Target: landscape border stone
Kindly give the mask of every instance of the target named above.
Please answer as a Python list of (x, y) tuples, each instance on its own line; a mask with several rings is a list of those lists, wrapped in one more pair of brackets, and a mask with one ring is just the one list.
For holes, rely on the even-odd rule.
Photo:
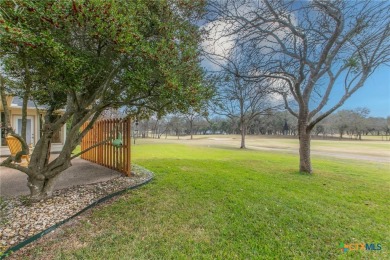
[(150, 171), (140, 166), (136, 165), (132, 165), (132, 169), (136, 172), (141, 172), (145, 175), (148, 176), (146, 180), (142, 182), (135, 185), (130, 186), (121, 190), (110, 194), (95, 201), (71, 216), (32, 236), (12, 247), (8, 248), (5, 252), (1, 253), (0, 251), (0, 260), (10, 255), (10, 254), (19, 250), (25, 246), (31, 243), (49, 233), (56, 229), (62, 225), (83, 213), (88, 210), (112, 198), (122, 194), (127, 191), (135, 189), (140, 187), (148, 183), (152, 180), (154, 176), (153, 172)]

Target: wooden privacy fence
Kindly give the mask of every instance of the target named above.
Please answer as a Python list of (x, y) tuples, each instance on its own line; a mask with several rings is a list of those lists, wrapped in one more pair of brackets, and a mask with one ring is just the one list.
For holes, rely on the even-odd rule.
[[(81, 155), (81, 158), (89, 161), (123, 173), (130, 177), (131, 173), (131, 146), (131, 119), (108, 119), (106, 120), (97, 121), (83, 138), (81, 144), (81, 152), (99, 143), (109, 139), (110, 140), (89, 150)], [(121, 140), (122, 145), (118, 147), (113, 145), (114, 139), (116, 143)], [(82, 126), (82, 130), (87, 126), (88, 122), (87, 122)]]

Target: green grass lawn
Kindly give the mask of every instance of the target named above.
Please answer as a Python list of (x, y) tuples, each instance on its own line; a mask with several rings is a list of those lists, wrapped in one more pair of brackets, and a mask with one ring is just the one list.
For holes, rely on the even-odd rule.
[[(337, 139), (327, 140), (321, 140), (315, 139), (311, 141), (311, 148), (313, 152), (329, 154), (348, 154), (345, 156), (353, 158), (355, 154), (362, 157), (367, 156), (371, 156), (379, 158), (383, 161), (390, 157), (390, 142), (388, 141), (362, 140), (364, 141), (357, 140), (343, 139), (342, 141)], [(224, 148), (231, 147), (236, 148), (240, 147), (240, 143), (241, 137), (238, 135), (196, 135), (192, 141), (189, 136), (184, 136), (179, 140), (172, 136), (168, 136), (168, 139), (137, 139), (137, 143), (145, 144), (146, 143), (182, 143), (186, 144)], [(248, 135), (246, 139), (246, 144), (249, 149), (276, 149), (280, 151), (292, 152), (297, 153), (299, 149), (299, 142), (298, 137), (286, 136)]]
[[(387, 164), (372, 164), (355, 161), (314, 160), (315, 175), (310, 176), (297, 173), (298, 157), (294, 155), (232, 149), (220, 149), (176, 144), (144, 144), (133, 146), (133, 161), (155, 172), (155, 179), (145, 187), (129, 192), (113, 203), (96, 209), (75, 226), (67, 227), (64, 232), (48, 242), (38, 244), (26, 254), (35, 259), (43, 258), (72, 259), (338, 259), (390, 259), (390, 229), (389, 225), (390, 207), (390, 170)], [(338, 245), (342, 243), (380, 243), (382, 251), (359, 251), (341, 252)]]

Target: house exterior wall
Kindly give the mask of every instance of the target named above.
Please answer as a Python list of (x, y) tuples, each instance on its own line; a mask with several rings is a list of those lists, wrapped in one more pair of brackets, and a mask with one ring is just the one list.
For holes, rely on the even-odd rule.
[[(37, 113), (38, 112), (30, 109), (27, 110), (27, 115), (28, 117), (32, 117), (33, 124), (32, 129), (32, 138), (31, 142), (34, 146), (36, 144), (38, 140), (40, 135), (39, 122), (39, 118)], [(14, 129), (16, 129), (16, 124), (15, 124), (17, 119), (22, 116), (21, 109), (14, 108), (10, 108), (10, 112), (11, 124)]]
[[(32, 137), (31, 142), (34, 146), (38, 141), (40, 136), (40, 116), (44, 116), (45, 112), (41, 110), (39, 111), (38, 112), (36, 108), (28, 108), (27, 111), (27, 116), (31, 118), (33, 122), (32, 131)], [(15, 129), (16, 129), (16, 125), (15, 124), (17, 119), (22, 116), (22, 112), (21, 107), (16, 107), (10, 106), (9, 109), (10, 114), (11, 126)], [(55, 143), (63, 144), (65, 142), (66, 136), (66, 125), (64, 125), (61, 129), (59, 133), (59, 138)], [(2, 138), (0, 138), (0, 146), (6, 146), (5, 140)], [(4, 112), (3, 106), (0, 100), (0, 112)], [(12, 98), (7, 97), (7, 104), (11, 104)]]

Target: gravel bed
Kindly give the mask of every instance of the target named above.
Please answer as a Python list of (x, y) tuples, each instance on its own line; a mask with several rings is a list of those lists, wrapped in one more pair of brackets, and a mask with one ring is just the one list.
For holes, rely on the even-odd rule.
[(43, 201), (37, 202), (31, 202), (27, 196), (21, 196), (0, 201), (0, 252), (4, 252), (5, 250), (61, 221), (70, 217), (89, 205), (101, 198), (113, 193), (144, 182), (152, 177), (152, 173), (140, 166), (132, 165), (134, 176), (130, 177), (121, 176), (107, 181), (93, 184), (81, 185), (55, 191), (52, 197)]

